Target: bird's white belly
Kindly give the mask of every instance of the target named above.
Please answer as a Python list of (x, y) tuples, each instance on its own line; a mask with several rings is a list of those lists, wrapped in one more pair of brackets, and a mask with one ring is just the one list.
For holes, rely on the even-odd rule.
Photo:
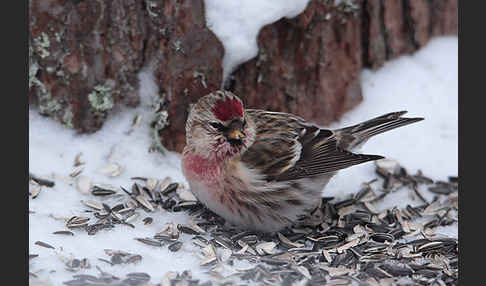
[(198, 200), (202, 203), (209, 209), (222, 217), (226, 220), (236, 224), (244, 224), (244, 222), (239, 219), (239, 216), (235, 216), (230, 210), (228, 205), (221, 203), (219, 199), (219, 190), (215, 188), (208, 188), (205, 184), (198, 182), (193, 181), (189, 183), (191, 192), (195, 195)]
[[(298, 205), (289, 205), (285, 203), (285, 197), (282, 197), (282, 208), (273, 210), (259, 204), (257, 199), (252, 205), (254, 210), (249, 210), (248, 207), (241, 206), (236, 202), (239, 200), (232, 200), (228, 198), (228, 194), (224, 194), (224, 189), (219, 181), (214, 181), (210, 184), (196, 179), (189, 180), (190, 190), (197, 198), (202, 203), (209, 209), (223, 218), (228, 222), (241, 227), (268, 232), (276, 231), (288, 225), (293, 221), (296, 221), (298, 217), (307, 213), (309, 209), (313, 208), (319, 204), (322, 189), (333, 174), (332, 174), (311, 179), (307, 178), (299, 180), (302, 186), (306, 186), (307, 192), (297, 189), (291, 191), (300, 194), (300, 199), (301, 203)], [(274, 183), (278, 185), (268, 185), (269, 189), (278, 189), (284, 186), (280, 183)], [(239, 172), (239, 178), (246, 179), (245, 172)], [(261, 192), (269, 191), (262, 188)], [(221, 198), (226, 196), (226, 200)]]

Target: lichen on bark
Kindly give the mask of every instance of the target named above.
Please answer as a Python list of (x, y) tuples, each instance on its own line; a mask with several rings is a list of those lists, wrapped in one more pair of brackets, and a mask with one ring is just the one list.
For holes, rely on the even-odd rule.
[(96, 85), (91, 93), (88, 94), (88, 99), (91, 105), (92, 109), (96, 112), (105, 112), (112, 109), (114, 107), (113, 94), (113, 86), (112, 82), (107, 82), (104, 84)]

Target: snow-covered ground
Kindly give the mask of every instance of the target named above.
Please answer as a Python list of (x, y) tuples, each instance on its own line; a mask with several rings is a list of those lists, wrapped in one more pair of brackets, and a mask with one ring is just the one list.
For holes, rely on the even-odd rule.
[[(158, 283), (167, 271), (180, 271), (190, 269), (194, 277), (204, 280), (209, 279), (194, 253), (200, 249), (188, 241), (190, 237), (182, 235), (181, 239), (184, 243), (180, 251), (172, 253), (166, 247), (160, 248), (151, 247), (134, 240), (135, 237), (151, 237), (168, 222), (179, 223), (188, 223), (189, 217), (184, 213), (155, 212), (150, 214), (153, 219), (153, 224), (144, 225), (142, 219), (148, 215), (144, 213), (134, 222), (135, 228), (120, 225), (109, 231), (101, 231), (90, 237), (86, 232), (74, 230), (75, 236), (56, 235), (52, 232), (66, 229), (64, 218), (82, 214), (86, 207), (82, 205), (81, 200), (97, 200), (114, 206), (116, 199), (104, 199), (81, 193), (76, 189), (76, 181), (69, 179), (69, 174), (74, 170), (73, 163), (76, 155), (82, 152), (80, 160), (85, 163), (81, 175), (89, 178), (95, 183), (105, 183), (117, 186), (130, 187), (133, 181), (129, 178), (137, 176), (160, 178), (171, 176), (173, 181), (186, 183), (181, 171), (179, 155), (174, 153), (163, 155), (156, 152), (148, 153), (151, 142), (148, 125), (151, 119), (150, 99), (156, 96), (156, 88), (148, 72), (142, 72), (140, 76), (143, 102), (139, 108), (113, 112), (101, 130), (91, 135), (80, 135), (47, 118), (43, 118), (33, 109), (29, 110), (29, 171), (35, 175), (53, 179), (56, 184), (53, 188), (43, 187), (37, 198), (29, 200), (29, 210), (34, 212), (29, 215), (29, 253), (40, 255), (30, 262), (30, 270), (42, 280), (49, 280), (54, 286), (71, 279), (73, 274), (65, 270), (64, 258), (88, 258), (92, 268), (76, 273), (98, 274), (95, 265), (113, 274), (123, 276), (130, 272), (146, 272), (152, 276), (152, 282)], [(458, 42), (457, 37), (444, 37), (433, 40), (414, 55), (401, 57), (388, 63), (377, 71), (363, 70), (362, 79), (364, 102), (330, 127), (344, 127), (391, 111), (408, 110), (410, 116), (426, 117), (424, 121), (380, 135), (370, 140), (362, 149), (363, 153), (379, 154), (397, 160), (413, 174), (419, 169), (430, 178), (446, 180), (448, 175), (457, 175), (458, 151)], [(366, 163), (343, 170), (328, 186), (324, 195), (329, 196), (343, 197), (358, 190), (361, 183), (375, 178), (373, 163)], [(111, 266), (97, 259), (109, 259), (103, 249), (123, 250), (143, 257), (140, 263)], [(414, 204), (409, 192), (397, 192), (388, 196), (381, 208), (409, 203)], [(123, 172), (115, 177), (108, 177), (98, 170), (114, 162), (123, 168)], [(441, 229), (443, 233), (457, 238), (457, 224)], [(134, 117), (142, 114), (142, 122), (128, 134)], [(50, 249), (36, 245), (35, 241), (43, 241), (55, 247)]]
[[(355, 109), (345, 114), (339, 122), (332, 124), (331, 129), (351, 125), (393, 111), (407, 110), (406, 117), (424, 117), (425, 120), (378, 135), (369, 140), (362, 148), (361, 152), (368, 154), (379, 154), (399, 161), (411, 174), (420, 169), (424, 174), (436, 179), (447, 179), (447, 176), (458, 175), (458, 44), (457, 37), (444, 37), (431, 40), (423, 49), (410, 56), (403, 56), (387, 63), (377, 71), (364, 70), (361, 77), (364, 101)], [(332, 182), (326, 194), (331, 196), (354, 191), (353, 183), (357, 181), (366, 181), (373, 173), (372, 163), (366, 163), (348, 169), (338, 174)]]

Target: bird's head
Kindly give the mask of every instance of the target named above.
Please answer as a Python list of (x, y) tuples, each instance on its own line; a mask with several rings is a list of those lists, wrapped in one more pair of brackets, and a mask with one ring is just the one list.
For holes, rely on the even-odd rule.
[(253, 121), (246, 114), (241, 100), (231, 92), (219, 90), (211, 93), (199, 99), (192, 107), (189, 113), (186, 125), (186, 148), (199, 155), (208, 158), (227, 159), (240, 154), (247, 150), (254, 140), (255, 134), (255, 129)]

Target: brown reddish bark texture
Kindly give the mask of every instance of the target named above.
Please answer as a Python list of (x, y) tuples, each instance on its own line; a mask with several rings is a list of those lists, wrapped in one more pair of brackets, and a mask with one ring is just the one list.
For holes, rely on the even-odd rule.
[(385, 61), (396, 57), (405, 53), (410, 53), (424, 46), (430, 38), (436, 36), (457, 34), (458, 30), (458, 0), (363, 0), (363, 20), (362, 24), (363, 36), (363, 61), (365, 65), (375, 69), (383, 65)]
[[(220, 87), (222, 72), (221, 61), (224, 52), (221, 44), (213, 33), (206, 27), (203, 1), (125, 0), (100, 1), (94, 0), (74, 1), (70, 0), (30, 0), (29, 69), (29, 102), (37, 104), (40, 113), (52, 117), (81, 132), (93, 132), (101, 127), (109, 111), (120, 104), (135, 106), (140, 103), (138, 73), (147, 62), (152, 63), (156, 79), (170, 117), (170, 124), (165, 133), (175, 132), (174, 138), (182, 138), (184, 130), (183, 126), (189, 103), (212, 90)], [(174, 141), (166, 141), (167, 146), (172, 150), (181, 147)]]
[(99, 1), (93, 0), (77, 1), (59, 0), (33, 0), (29, 2), (30, 14), (29, 21), (30, 31), (29, 40), (31, 52), (29, 59), (29, 101), (37, 103), (41, 114), (49, 115), (78, 130), (90, 132), (99, 129), (106, 117), (106, 112), (119, 102), (134, 106), (139, 103), (137, 72), (143, 64), (143, 40), (145, 36), (144, 12), (140, 1), (130, 0)]
[(224, 53), (222, 45), (217, 38), (205, 25), (204, 6), (203, 1), (177, 1), (181, 4), (174, 5), (173, 1), (160, 0), (152, 1), (153, 5), (149, 19), (149, 35), (147, 43), (147, 55), (154, 63), (154, 73), (161, 97), (164, 101), (163, 109), (168, 113), (169, 125), (159, 132), (162, 143), (167, 149), (181, 151), (185, 144), (185, 123), (191, 103), (212, 91), (220, 88), (222, 77), (222, 60)]
[(256, 58), (242, 65), (234, 74), (234, 84), (232, 88), (243, 100), (247, 107), (295, 113), (306, 119), (322, 124), (338, 119), (341, 114), (359, 103), (362, 99), (359, 76), (362, 66), (361, 29), (360, 8), (345, 10), (343, 6), (337, 7), (325, 4), (321, 1), (311, 1), (301, 15), (293, 19), (283, 19), (262, 29), (258, 37), (259, 53)]
[[(203, 0), (115, 0), (109, 1), (87, 0), (29, 0), (29, 102), (37, 104), (40, 113), (50, 116), (81, 132), (92, 132), (99, 129), (111, 110), (121, 104), (135, 107), (140, 101), (137, 74), (144, 65), (152, 65), (162, 104), (159, 112), (166, 112), (169, 121), (154, 125), (163, 145), (170, 150), (181, 151), (185, 143), (185, 122), (190, 104), (202, 96), (221, 87), (223, 47), (205, 24)], [(232, 75), (227, 87), (241, 97), (248, 107), (295, 113), (318, 124), (327, 124), (339, 118), (342, 113), (356, 105), (362, 100), (359, 75), (363, 67), (378, 68), (386, 61), (405, 53), (410, 53), (425, 45), (432, 36), (457, 34), (457, 0), (366, 0), (344, 1), (338, 6), (334, 6), (333, 1), (311, 0), (303, 13), (293, 19), (282, 19), (263, 28), (258, 37), (259, 53), (257, 57), (241, 65)]]

